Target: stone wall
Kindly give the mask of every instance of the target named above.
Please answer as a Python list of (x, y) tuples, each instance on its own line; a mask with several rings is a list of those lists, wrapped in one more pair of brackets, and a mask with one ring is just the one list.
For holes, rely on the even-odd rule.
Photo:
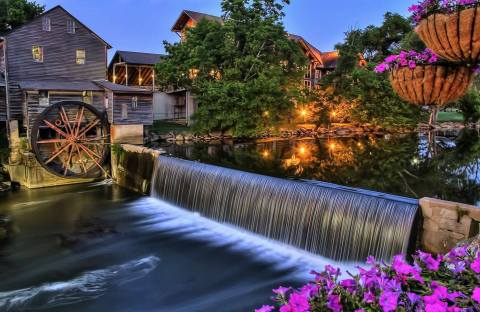
[(445, 201), (429, 198), (422, 198), (420, 202), (423, 218), (423, 227), (421, 243), (423, 250), (434, 253), (446, 253), (462, 241), (478, 235), (480, 230), (480, 207)]
[(117, 184), (121, 186), (140, 193), (149, 194), (151, 189), (151, 181), (156, 159), (165, 151), (149, 149), (145, 147), (125, 144), (120, 145), (112, 145), (112, 158), (111, 162), (112, 166), (112, 177)]

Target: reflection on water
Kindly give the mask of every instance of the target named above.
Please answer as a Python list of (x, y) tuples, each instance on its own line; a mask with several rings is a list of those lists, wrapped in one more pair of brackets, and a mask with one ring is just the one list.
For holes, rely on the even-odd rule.
[(472, 204), (480, 204), (480, 134), (475, 131), (465, 131), (461, 133), (412, 134), (403, 136), (388, 135), (383, 137), (369, 136), (357, 138), (305, 139), (235, 144), (217, 144), (169, 145), (164, 147), (168, 152), (178, 157), (274, 176), (299, 179), (311, 179), (417, 198), (432, 197)]
[(34, 190), (22, 190), (14, 193), (0, 194), (0, 215), (7, 215), (13, 220), (13, 234), (11, 239), (0, 244), (0, 311), (22, 311), (34, 309), (45, 311), (148, 311), (182, 312), (203, 311), (241, 312), (250, 311), (268, 301), (272, 289), (280, 284), (297, 286), (307, 280), (310, 268), (321, 268), (330, 261), (225, 225), (219, 224), (154, 198), (142, 197), (108, 183), (92, 184)]

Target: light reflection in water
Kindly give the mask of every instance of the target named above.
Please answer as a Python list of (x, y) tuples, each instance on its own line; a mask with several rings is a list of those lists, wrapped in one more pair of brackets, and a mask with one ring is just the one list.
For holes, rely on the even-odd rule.
[[(353, 138), (307, 139), (275, 141), (222, 145), (214, 145), (198, 144), (182, 146), (170, 145), (164, 147), (170, 153), (179, 157), (258, 173), (287, 178), (316, 180), (412, 197), (432, 197), (472, 204), (480, 203), (480, 134), (474, 130), (461, 133), (414, 134), (401, 136), (393, 135), (378, 137), (373, 135)], [(217, 152), (211, 153), (212, 147)]]

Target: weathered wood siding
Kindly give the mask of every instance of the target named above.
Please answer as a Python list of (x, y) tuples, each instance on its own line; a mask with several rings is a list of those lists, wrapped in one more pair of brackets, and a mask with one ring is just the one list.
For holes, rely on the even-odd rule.
[[(137, 95), (138, 100), (138, 104), (136, 110), (132, 106), (132, 97), (135, 95), (127, 94), (114, 94), (113, 105), (113, 124), (122, 125), (130, 125), (134, 124), (153, 125), (153, 99), (152, 95)], [(126, 107), (128, 117), (125, 119), (122, 118), (122, 107)]]
[[(39, 92), (28, 92), (26, 98), (27, 109), (28, 113), (28, 117), (24, 123), (29, 132), (33, 126), (39, 114), (47, 107), (39, 106)], [(66, 101), (76, 101), (85, 102), (83, 96), (81, 92), (52, 92), (49, 97), (49, 104), (52, 105), (59, 102)], [(102, 92), (94, 92), (92, 98), (93, 99), (92, 104), (101, 113), (105, 113), (105, 110)]]
[[(7, 59), (9, 71), (9, 80), (14, 81), (29, 81), (44, 80), (67, 81), (78, 81), (106, 79), (106, 54), (107, 46), (101, 40), (76, 21), (76, 30), (74, 34), (67, 33), (67, 21), (73, 19), (63, 9), (57, 8), (43, 15), (51, 19), (51, 31), (42, 31), (42, 17), (38, 18), (7, 35)], [(34, 62), (31, 47), (36, 45), (43, 47), (44, 58), (43, 63)], [(84, 49), (86, 53), (86, 63), (81, 65), (76, 63), (76, 49)]]
[(0, 87), (0, 122), (6, 121), (7, 117), (6, 108), (6, 96), (5, 89), (4, 87)]
[[(10, 86), (10, 106), (11, 118), (19, 120), (25, 117), (25, 101), (23, 92), (18, 88), (18, 82), (23, 81), (89, 81), (101, 79), (106, 79), (107, 45), (77, 21), (75, 21), (75, 34), (67, 33), (67, 21), (74, 19), (61, 8), (56, 8), (43, 15), (51, 19), (51, 31), (43, 31), (42, 26), (42, 17), (36, 19), (15, 30), (6, 36), (7, 44), (7, 58)], [(31, 47), (36, 45), (43, 47), (44, 58), (42, 63), (34, 62)], [(76, 49), (84, 49), (86, 53), (86, 63), (81, 65), (76, 63)], [(28, 120), (24, 120), (24, 124), (28, 124)]]

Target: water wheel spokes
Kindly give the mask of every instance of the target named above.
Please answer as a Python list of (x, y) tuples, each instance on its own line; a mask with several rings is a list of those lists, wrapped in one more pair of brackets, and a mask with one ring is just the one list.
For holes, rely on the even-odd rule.
[(81, 102), (60, 102), (49, 107), (38, 117), (32, 130), (32, 145), (38, 161), (47, 170), (59, 176), (71, 178), (89, 178), (98, 177), (103, 174), (109, 176), (103, 167), (108, 155), (109, 136), (107, 124), (104, 117), (92, 106)]

